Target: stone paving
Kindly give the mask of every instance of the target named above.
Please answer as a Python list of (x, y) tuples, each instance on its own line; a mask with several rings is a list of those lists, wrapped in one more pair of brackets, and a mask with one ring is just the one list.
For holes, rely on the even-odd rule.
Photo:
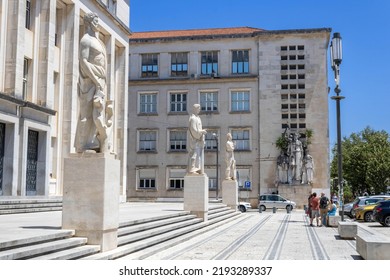
[(337, 228), (327, 227), (310, 227), (308, 218), (303, 211), (295, 210), (290, 215), (284, 211), (258, 213), (253, 211), (241, 214), (247, 218), (230, 223), (169, 249), (151, 257), (148, 259), (207, 260), (288, 260), (349, 260), (362, 259), (356, 251), (356, 240), (343, 240), (339, 238)]
[[(289, 214), (279, 209), (275, 214), (270, 211), (259, 213), (253, 208), (250, 212), (242, 213), (238, 219), (224, 224), (217, 228), (209, 231), (169, 249), (152, 256), (148, 259), (168, 260), (172, 259), (181, 260), (357, 260), (361, 258), (356, 251), (356, 240), (343, 240), (338, 235), (338, 229), (334, 227), (310, 227), (308, 218), (302, 210), (294, 210)], [(35, 213), (6, 215), (0, 215), (0, 242), (48, 234), (54, 231), (61, 230), (61, 211)], [(126, 203), (120, 205), (120, 222), (143, 219), (154, 216), (165, 216), (183, 210), (183, 203)], [(383, 227), (377, 223), (359, 223), (359, 227), (363, 227), (375, 232), (379, 232), (390, 237), (390, 228)]]

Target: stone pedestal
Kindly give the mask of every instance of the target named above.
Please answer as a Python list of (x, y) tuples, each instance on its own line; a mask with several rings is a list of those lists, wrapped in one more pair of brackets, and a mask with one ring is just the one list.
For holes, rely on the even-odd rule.
[(224, 180), (222, 183), (222, 203), (227, 205), (229, 207), (234, 210), (237, 210), (238, 204), (238, 184), (236, 180)]
[(208, 221), (208, 176), (205, 174), (202, 175), (186, 175), (184, 178), (184, 210), (189, 211), (194, 214), (198, 217), (203, 219), (203, 221)]
[(101, 245), (101, 251), (105, 251), (113, 249), (117, 247), (117, 233), (119, 222), (119, 202), (120, 180), (120, 161), (115, 159), (113, 155), (95, 154), (84, 153), (72, 155), (64, 160), (63, 200), (62, 221), (62, 229), (74, 229), (76, 236), (88, 237), (88, 244)]
[(352, 222), (340, 221), (338, 223), (338, 232), (341, 238), (346, 239), (352, 239), (356, 238), (358, 230), (358, 227), (356, 222)]

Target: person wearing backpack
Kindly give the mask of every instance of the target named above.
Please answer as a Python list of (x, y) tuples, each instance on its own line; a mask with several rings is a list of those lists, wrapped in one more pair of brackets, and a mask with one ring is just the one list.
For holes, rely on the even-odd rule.
[(326, 226), (327, 217), (328, 209), (329, 200), (326, 196), (322, 191), (320, 199), (320, 204), (319, 206), (320, 210), (320, 214), (322, 225)]

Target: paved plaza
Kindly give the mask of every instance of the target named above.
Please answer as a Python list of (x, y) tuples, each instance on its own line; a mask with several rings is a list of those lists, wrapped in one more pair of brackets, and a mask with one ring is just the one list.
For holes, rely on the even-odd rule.
[[(147, 258), (157, 260), (293, 260), (358, 260), (362, 258), (356, 251), (356, 240), (344, 240), (339, 237), (337, 227), (310, 227), (308, 218), (303, 210), (295, 209), (290, 213), (280, 210), (274, 213), (270, 210), (260, 213), (253, 209), (245, 213), (240, 214), (238, 218), (230, 221), (170, 248), (153, 255)], [(5, 215), (0, 215), (0, 244), (14, 240), (44, 236), (61, 230), (62, 211), (57, 211), (47, 212)], [(145, 219), (158, 216), (166, 216), (183, 210), (183, 203), (125, 203), (120, 205), (120, 222)], [(383, 227), (377, 223), (359, 223), (359, 229), (365, 229), (390, 236), (390, 228)]]

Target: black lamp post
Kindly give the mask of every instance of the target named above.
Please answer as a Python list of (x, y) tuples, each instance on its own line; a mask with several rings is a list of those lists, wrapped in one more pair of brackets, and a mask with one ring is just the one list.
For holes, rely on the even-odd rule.
[(219, 196), (219, 170), (218, 166), (219, 162), (219, 148), (218, 135), (215, 133), (213, 133), (214, 138), (216, 142), (216, 199), (218, 202)]
[(342, 42), (341, 38), (340, 33), (334, 33), (330, 46), (331, 58), (332, 68), (334, 72), (336, 85), (334, 91), (337, 95), (330, 97), (336, 101), (337, 121), (337, 145), (338, 167), (338, 178), (340, 197), (341, 207), (341, 221), (344, 221), (344, 197), (343, 188), (342, 165), (342, 153), (341, 132), (340, 109), (340, 101), (345, 98), (340, 95), (341, 90), (339, 87), (340, 78), (339, 71), (339, 67), (342, 61)]

